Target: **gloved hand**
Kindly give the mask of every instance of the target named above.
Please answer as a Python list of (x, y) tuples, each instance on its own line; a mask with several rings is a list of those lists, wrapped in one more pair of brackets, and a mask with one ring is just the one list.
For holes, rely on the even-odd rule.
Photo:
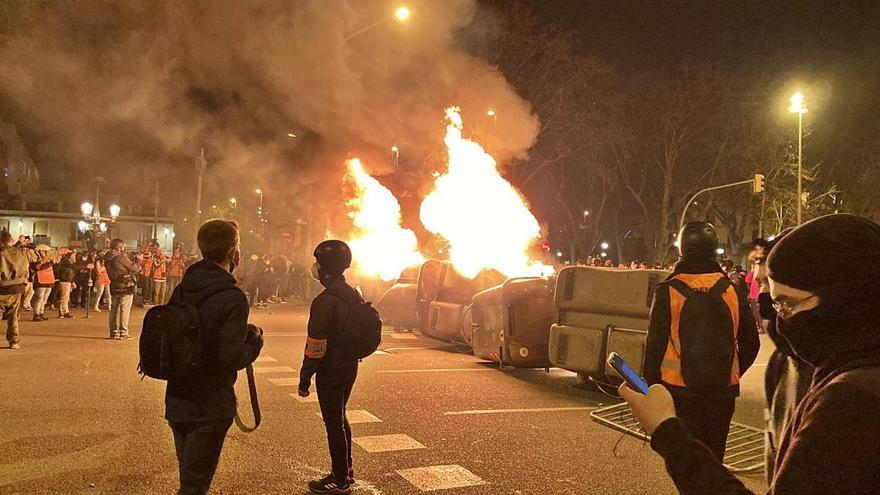
[(260, 349), (264, 346), (263, 329), (253, 324), (247, 324), (248, 332), (245, 342), (252, 345)]

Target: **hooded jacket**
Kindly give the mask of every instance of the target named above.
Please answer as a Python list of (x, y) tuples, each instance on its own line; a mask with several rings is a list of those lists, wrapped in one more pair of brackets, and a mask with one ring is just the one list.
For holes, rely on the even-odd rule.
[(234, 389), (238, 371), (255, 361), (262, 347), (262, 339), (253, 339), (247, 328), (249, 310), (247, 300), (243, 292), (235, 286), (235, 278), (219, 265), (209, 260), (202, 260), (190, 267), (171, 296), (171, 300), (195, 301), (208, 291), (223, 290), (204, 299), (198, 306), (203, 337), (204, 367), (203, 373), (192, 377), (172, 379), (168, 381), (166, 392), (166, 419), (171, 422), (197, 422), (232, 418), (236, 412), (236, 399)]
[(313, 375), (329, 370), (357, 366), (357, 360), (346, 359), (341, 356), (335, 346), (335, 338), (339, 333), (349, 313), (349, 305), (362, 300), (360, 294), (353, 288), (347, 284), (344, 277), (340, 276), (327, 279), (324, 283), (326, 289), (313, 300), (310, 310), (310, 315), (308, 325), (308, 333), (300, 376), (300, 390), (307, 390)]
[(136, 277), (140, 269), (139, 265), (131, 262), (124, 252), (119, 252), (114, 250), (107, 253), (104, 259), (104, 263), (111, 282), (111, 294), (117, 295), (134, 294)]
[[(772, 250), (768, 262), (770, 277), (777, 282), (819, 294), (820, 302), (817, 308), (796, 314), (793, 318), (818, 317), (823, 324), (809, 329), (800, 328), (795, 342), (780, 328), (776, 328), (789, 343), (792, 353), (817, 366), (810, 387), (791, 419), (780, 443), (769, 493), (808, 495), (880, 493), (880, 335), (880, 232), (880, 226), (866, 219), (849, 215), (830, 215), (806, 223), (781, 240)], [(670, 418), (657, 427), (651, 441), (652, 447), (665, 459), (668, 472), (682, 494), (747, 494), (751, 492), (719, 463), (702, 443), (692, 438), (679, 418)], [(818, 276), (805, 268), (835, 257), (838, 265)]]

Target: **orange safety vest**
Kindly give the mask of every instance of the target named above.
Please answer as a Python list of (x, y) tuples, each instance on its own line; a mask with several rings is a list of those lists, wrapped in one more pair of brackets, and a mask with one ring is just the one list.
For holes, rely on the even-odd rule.
[(53, 262), (45, 262), (40, 269), (40, 264), (37, 265), (36, 274), (36, 278), (38, 283), (44, 285), (51, 285), (55, 283), (55, 279), (53, 267)]
[(144, 253), (144, 258), (141, 273), (142, 276), (146, 277), (150, 277), (152, 270), (153, 258), (148, 251)]
[(165, 280), (166, 276), (167, 266), (164, 259), (158, 259), (154, 260), (155, 268), (152, 275), (154, 280)]
[(169, 275), (173, 277), (182, 277), (185, 271), (185, 262), (183, 257), (180, 253), (176, 253), (172, 255), (171, 262), (171, 269)]
[[(687, 387), (681, 370), (680, 341), (680, 318), (686, 297), (672, 287), (669, 291), (670, 301), (670, 336), (667, 347), (660, 369), (662, 381), (668, 384), (681, 387)], [(731, 284), (722, 296), (731, 314), (734, 334), (734, 356), (731, 364), (730, 385), (738, 385), (740, 381), (740, 376), (738, 360), (738, 349), (736, 343), (740, 319), (739, 308), (739, 300), (735, 288)], [(726, 275), (717, 273), (691, 274), (679, 274), (674, 277), (696, 290), (703, 290), (707, 291), (721, 278)]]

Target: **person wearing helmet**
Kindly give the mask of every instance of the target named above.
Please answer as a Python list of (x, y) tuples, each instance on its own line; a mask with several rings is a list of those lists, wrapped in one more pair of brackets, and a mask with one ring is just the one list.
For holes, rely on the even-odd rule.
[(696, 438), (704, 442), (719, 460), (723, 459), (729, 427), (739, 389), (740, 378), (754, 362), (759, 348), (759, 337), (745, 291), (735, 287), (717, 262), (718, 237), (713, 225), (707, 222), (690, 222), (681, 228), (678, 238), (680, 260), (668, 278), (657, 286), (652, 304), (645, 352), (644, 375), (649, 384), (662, 384), (671, 392), (678, 415)]
[(346, 406), (357, 376), (358, 360), (343, 357), (334, 346), (334, 335), (338, 335), (349, 313), (349, 305), (362, 300), (360, 294), (345, 282), (344, 271), (351, 266), (352, 254), (348, 245), (338, 240), (328, 240), (319, 244), (313, 252), (316, 260), (311, 269), (312, 276), (324, 286), (325, 290), (314, 299), (311, 305), (307, 337), (298, 390), (299, 397), (309, 397), (311, 378), (315, 376), (316, 386), (321, 413), (325, 424), (332, 467), (331, 473), (321, 479), (310, 482), (309, 487), (313, 494), (349, 494), (354, 480), (351, 452), (351, 430), (346, 415)]

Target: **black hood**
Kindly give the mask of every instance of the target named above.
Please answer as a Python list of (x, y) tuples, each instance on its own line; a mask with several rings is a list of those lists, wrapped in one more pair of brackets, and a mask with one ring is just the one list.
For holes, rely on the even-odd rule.
[(226, 270), (214, 262), (207, 260), (201, 260), (188, 268), (183, 279), (176, 290), (186, 299), (196, 297), (201, 293), (208, 290), (212, 290), (216, 287), (225, 285), (233, 287), (236, 283), (236, 279)]

